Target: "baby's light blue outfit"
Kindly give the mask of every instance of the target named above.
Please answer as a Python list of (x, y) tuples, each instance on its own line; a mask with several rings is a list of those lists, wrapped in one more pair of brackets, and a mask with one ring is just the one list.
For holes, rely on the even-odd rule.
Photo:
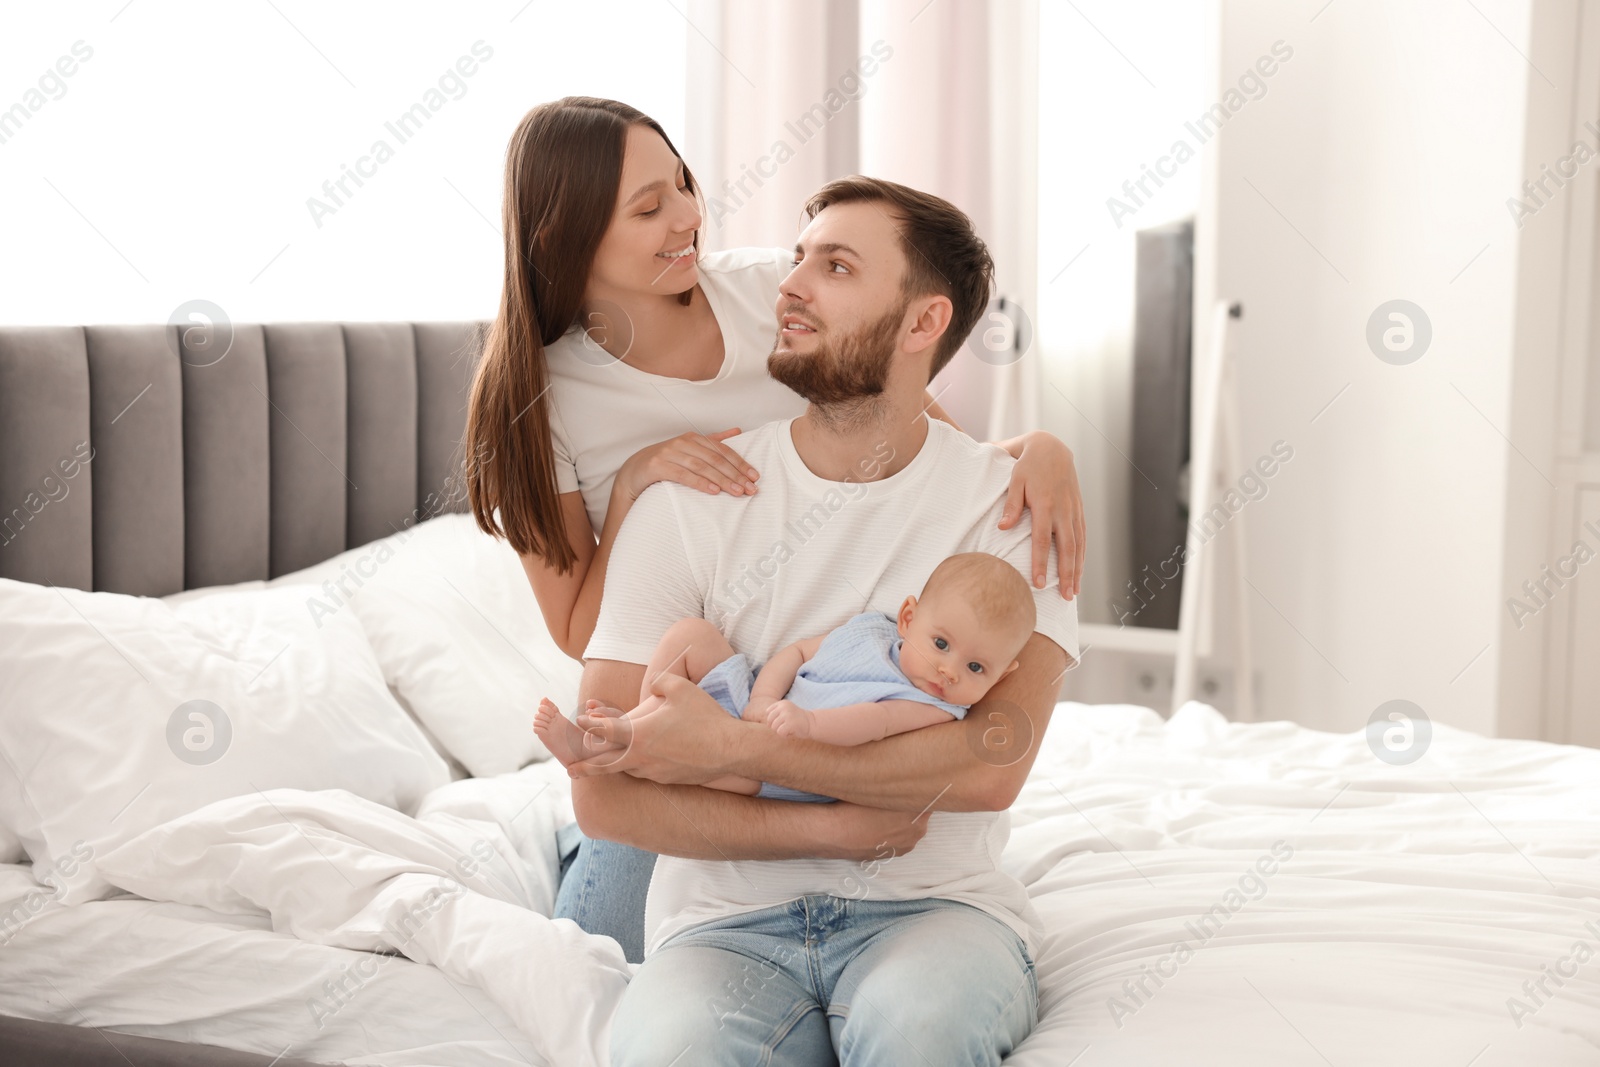
[[(909, 680), (900, 666), (901, 639), (894, 618), (876, 611), (859, 614), (826, 635), (815, 655), (801, 666), (786, 697), (801, 708), (812, 710), (893, 699), (915, 700), (942, 709), (956, 719), (963, 719), (968, 707), (951, 704), (918, 689)], [(744, 654), (737, 653), (713, 667), (698, 684), (735, 717), (741, 717), (761, 665), (752, 666)], [(832, 802), (836, 799), (765, 782), (757, 795), (768, 798), (813, 802)]]

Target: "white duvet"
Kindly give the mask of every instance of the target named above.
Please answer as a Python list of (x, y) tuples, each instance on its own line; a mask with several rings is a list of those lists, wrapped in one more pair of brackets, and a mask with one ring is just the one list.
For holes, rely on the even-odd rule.
[[(1040, 958), (1040, 1025), (1006, 1062), (1021, 1067), (1110, 1064), (1600, 1064), (1600, 751), (1527, 742), (1493, 741), (1439, 727), (1427, 756), (1407, 768), (1378, 762), (1360, 734), (1329, 736), (1284, 723), (1238, 725), (1195, 703), (1168, 722), (1146, 709), (1060, 704), (1014, 818), (1006, 864), (1027, 886), (1050, 934)], [(221, 802), (156, 828), (103, 857), (101, 871), (135, 896), (63, 907), (49, 903), (23, 867), (0, 867), (0, 894), (13, 918), (0, 933), (0, 1012), (328, 1062), (462, 1065), (605, 1063), (605, 1026), (630, 972), (614, 943), (546, 918), (555, 888), (554, 828), (571, 816), (565, 773), (547, 762), (514, 774), (456, 782), (431, 793), (413, 819), (345, 793), (277, 790)]]

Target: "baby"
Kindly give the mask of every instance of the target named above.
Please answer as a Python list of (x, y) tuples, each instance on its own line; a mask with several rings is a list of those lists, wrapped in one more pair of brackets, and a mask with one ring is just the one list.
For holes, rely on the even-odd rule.
[[(707, 619), (683, 618), (664, 634), (646, 670), (639, 704), (628, 716), (647, 715), (663, 702), (649, 691), (660, 671), (672, 671), (698, 684), (737, 718), (765, 725), (781, 736), (807, 738), (838, 745), (853, 745), (965, 716), (966, 710), (1019, 665), (1016, 659), (1037, 621), (1032, 591), (1016, 568), (992, 554), (973, 552), (950, 556), (935, 569), (918, 597), (908, 595), (895, 618), (874, 610), (859, 614), (830, 632), (785, 646), (757, 671)], [(541, 701), (533, 727), (545, 745), (564, 765), (623, 746), (586, 735), (547, 699)], [(834, 799), (730, 775), (705, 783), (728, 791), (790, 800), (827, 801)], [(590, 713), (618, 714), (590, 701)]]

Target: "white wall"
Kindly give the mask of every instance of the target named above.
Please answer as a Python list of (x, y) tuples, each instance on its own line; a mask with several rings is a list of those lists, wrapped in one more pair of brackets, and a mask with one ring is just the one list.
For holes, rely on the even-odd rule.
[[(1281, 40), (1294, 50), (1263, 97), (1233, 115), (1214, 144), (1209, 234), (1203, 235), (1196, 322), (1216, 296), (1243, 301), (1239, 342), (1246, 463), (1282, 439), (1295, 450), (1260, 501), (1249, 505), (1251, 598), (1264, 718), (1292, 718), (1319, 729), (1360, 728), (1379, 704), (1398, 697), (1414, 701), (1434, 720), (1487, 733), (1513, 729), (1497, 713), (1507, 523), (1508, 491), (1527, 480), (1509, 469), (1538, 443), (1504, 436), (1529, 431), (1510, 422), (1522, 241), (1504, 203), (1522, 181), (1528, 92), (1531, 11), (1528, 0), (1335, 1), (1223, 0), (1218, 94)], [(1418, 361), (1401, 367), (1378, 360), (1364, 339), (1370, 314), (1396, 297), (1414, 301), (1432, 321), (1432, 345)], [(1225, 553), (1220, 553), (1219, 589), (1230, 587)]]
[[(1549, 653), (1554, 642), (1584, 648), (1576, 633), (1558, 626), (1558, 611), (1542, 611), (1530, 620), (1511, 610), (1512, 598), (1525, 598), (1521, 585), (1571, 550), (1571, 538), (1556, 532), (1554, 518), (1578, 499), (1560, 460), (1562, 363), (1566, 346), (1590, 343), (1588, 331), (1574, 332), (1574, 322), (1587, 322), (1592, 305), (1591, 262), (1576, 276), (1577, 256), (1589, 261), (1593, 251), (1595, 184), (1592, 163), (1584, 169), (1583, 183), (1563, 186), (1519, 227), (1514, 354), (1504, 431), (1516, 449), (1508, 461), (1502, 521), (1504, 540), (1496, 637), (1496, 731), (1503, 735), (1574, 741), (1552, 713), (1554, 663)], [(1593, 150), (1597, 136), (1583, 127), (1600, 117), (1595, 56), (1600, 41), (1592, 15), (1585, 26), (1577, 0), (1543, 0), (1532, 8), (1526, 51), (1531, 65), (1520, 177), (1542, 179), (1545, 166), (1560, 168), (1578, 136)], [(1565, 595), (1575, 599), (1579, 590), (1569, 587)], [(1589, 648), (1598, 635), (1589, 630)]]

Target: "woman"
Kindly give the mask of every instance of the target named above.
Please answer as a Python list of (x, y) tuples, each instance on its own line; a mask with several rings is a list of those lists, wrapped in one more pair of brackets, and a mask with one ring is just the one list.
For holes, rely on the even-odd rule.
[[(767, 375), (764, 363), (776, 337), (776, 295), (793, 257), (779, 249), (740, 249), (700, 256), (698, 191), (691, 174), (658, 123), (623, 103), (588, 97), (569, 97), (534, 108), (520, 123), (508, 147), (503, 216), (506, 251), (502, 301), (474, 381), (467, 420), (467, 485), (475, 519), (484, 531), (506, 538), (519, 553), (552, 638), (570, 655), (580, 660), (595, 626), (611, 546), (633, 501), (649, 484), (668, 479), (711, 494), (759, 492), (759, 475), (724, 441), (744, 429), (805, 413), (806, 401)], [(1017, 459), (1001, 529), (1016, 524), (1025, 506), (1033, 513), (1035, 585), (1042, 587), (1052, 536), (1058, 548), (1061, 595), (1077, 593), (1083, 552), (1081, 502), (1070, 451), (1053, 436), (1036, 431), (999, 444)], [(642, 959), (643, 901), (655, 855), (625, 845), (585, 840), (573, 825), (563, 833), (563, 857), (578, 848), (572, 868), (565, 871), (555, 913), (620, 940), (630, 962)], [(927, 414), (954, 424), (930, 396)]]

